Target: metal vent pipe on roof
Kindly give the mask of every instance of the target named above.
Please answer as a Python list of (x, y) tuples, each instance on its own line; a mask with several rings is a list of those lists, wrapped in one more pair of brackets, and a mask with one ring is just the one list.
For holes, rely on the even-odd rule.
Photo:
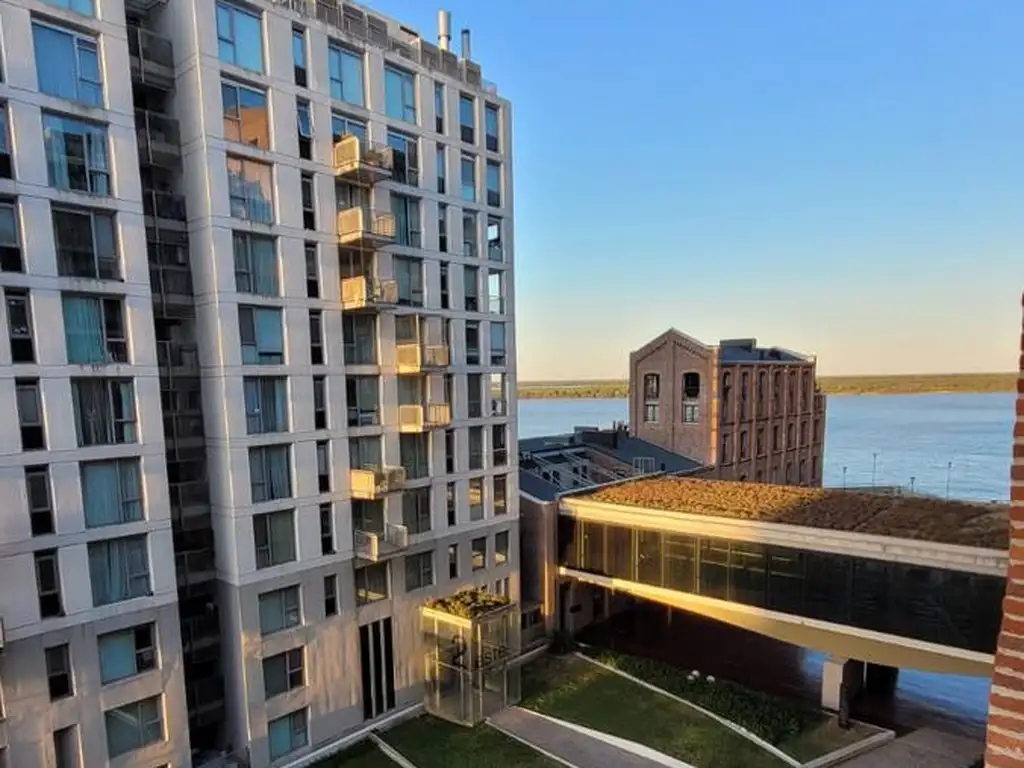
[(447, 51), (450, 49), (451, 35), (451, 15), (450, 11), (442, 9), (438, 11), (438, 46), (440, 50)]
[(471, 49), (470, 30), (464, 27), (461, 31), (461, 57), (463, 61), (471, 61)]

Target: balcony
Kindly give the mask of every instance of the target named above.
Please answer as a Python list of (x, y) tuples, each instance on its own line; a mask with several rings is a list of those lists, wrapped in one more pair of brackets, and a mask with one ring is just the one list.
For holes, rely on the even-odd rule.
[(131, 76), (134, 83), (167, 91), (172, 90), (175, 84), (173, 48), (170, 40), (138, 27), (128, 27), (128, 40)]
[(406, 481), (406, 470), (402, 467), (386, 467), (382, 469), (371, 467), (357, 469), (350, 469), (350, 477), (351, 495), (353, 499), (372, 500), (378, 500), (389, 494), (401, 491)]
[(126, 10), (142, 14), (147, 13), (155, 8), (166, 5), (169, 0), (125, 0), (125, 6)]
[(390, 146), (373, 144), (349, 133), (334, 144), (333, 153), (334, 172), (338, 180), (364, 185), (370, 185), (391, 178), (393, 169), (393, 150)]
[(189, 266), (154, 265), (150, 264), (150, 283), (152, 293), (156, 296), (165, 299), (177, 297), (180, 301), (192, 302), (193, 290)]
[(376, 563), (402, 552), (408, 548), (408, 530), (404, 525), (385, 523), (383, 532), (364, 531), (357, 529), (353, 531), (354, 547), (356, 557), (363, 560)]
[(409, 342), (396, 345), (396, 354), (397, 370), (399, 374), (417, 374), (432, 370), (447, 368), (450, 364), (450, 351), (448, 345), (424, 345), (417, 342)]
[(143, 189), (143, 210), (145, 216), (159, 219), (186, 222), (187, 216), (184, 197), (168, 192), (149, 189)]
[(341, 283), (341, 293), (343, 309), (347, 311), (371, 309), (379, 309), (389, 306), (398, 305), (398, 285), (396, 280), (359, 276), (361, 277), (342, 278)]
[(429, 403), (425, 405), (399, 405), (399, 432), (404, 433), (420, 433), (428, 430), (446, 427), (451, 423), (451, 408), (449, 403)]
[(193, 344), (185, 344), (171, 341), (157, 340), (157, 362), (162, 374), (171, 373), (179, 375), (188, 374), (199, 374), (199, 368), (198, 347)]
[(167, 168), (177, 167), (181, 160), (180, 135), (178, 121), (158, 113), (145, 110), (136, 110), (135, 115), (136, 131), (140, 162), (144, 165), (152, 165)]
[(391, 213), (377, 213), (368, 208), (354, 207), (339, 212), (337, 220), (339, 244), (348, 247), (374, 249), (394, 242), (396, 233), (395, 218)]

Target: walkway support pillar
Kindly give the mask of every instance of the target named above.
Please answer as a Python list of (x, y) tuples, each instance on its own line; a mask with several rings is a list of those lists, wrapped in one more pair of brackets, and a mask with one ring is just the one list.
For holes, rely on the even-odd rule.
[(824, 662), (822, 677), (821, 704), (824, 709), (838, 713), (842, 707), (842, 697), (846, 695), (848, 704), (859, 694), (863, 687), (865, 676), (865, 665), (863, 661), (848, 659), (842, 657), (830, 656)]
[(899, 668), (877, 664), (866, 663), (864, 687), (868, 693), (877, 694), (891, 695), (895, 692), (898, 682)]

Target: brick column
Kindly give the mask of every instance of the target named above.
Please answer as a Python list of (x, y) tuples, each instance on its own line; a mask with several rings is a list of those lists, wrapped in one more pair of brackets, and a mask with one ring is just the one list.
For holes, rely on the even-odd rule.
[[(1024, 768), (1024, 579), (1008, 579), (1006, 595), (1003, 604), (1003, 619), (995, 661), (990, 702), (987, 739), (986, 764), (987, 768)], [(1011, 474), (1011, 530), (1010, 559), (1011, 571), (1024, 564), (1024, 326), (1022, 324), (1020, 367), (1017, 389), (1016, 422), (1013, 432), (1013, 444)]]

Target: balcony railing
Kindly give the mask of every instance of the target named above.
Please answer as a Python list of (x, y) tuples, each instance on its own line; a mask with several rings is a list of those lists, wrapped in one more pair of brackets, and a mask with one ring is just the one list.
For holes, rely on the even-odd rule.
[(425, 405), (412, 404), (408, 405), (399, 405), (399, 431), (405, 433), (418, 433), (427, 430), (445, 427), (451, 423), (451, 408), (449, 403), (429, 403)]
[(382, 469), (375, 467), (367, 467), (363, 468), (350, 470), (351, 498), (366, 500), (377, 500), (389, 494), (401, 491), (406, 481), (406, 472), (404, 467), (386, 467)]
[(375, 563), (401, 552), (408, 548), (409, 542), (409, 535), (406, 526), (398, 524), (385, 523), (383, 532), (373, 532), (356, 529), (353, 533), (355, 554), (357, 558)]
[(198, 349), (196, 345), (179, 343), (170, 341), (157, 341), (157, 358), (158, 366), (163, 369), (172, 368), (182, 372), (198, 373), (199, 369)]
[(160, 297), (178, 296), (190, 299), (193, 295), (193, 289), (190, 269), (186, 266), (154, 265), (150, 264), (150, 283), (153, 294)]
[(135, 110), (136, 131), (140, 160), (144, 165), (154, 165), (164, 167), (175, 167), (180, 163), (181, 155), (179, 123), (174, 119), (158, 113), (145, 110)]
[(397, 304), (399, 298), (397, 281), (393, 279), (386, 279), (361, 276), (341, 279), (341, 291), (343, 310), (376, 309)]
[(401, 343), (396, 346), (396, 359), (398, 374), (411, 374), (420, 373), (426, 370), (446, 368), (450, 365), (450, 351), (448, 345), (426, 345), (415, 342)]
[(184, 197), (173, 193), (148, 189), (143, 189), (143, 203), (144, 215), (151, 217), (179, 221), (187, 221), (187, 215)]
[(394, 242), (396, 233), (395, 218), (391, 213), (377, 213), (368, 208), (360, 207), (356, 207), (339, 211), (337, 220), (339, 244), (351, 247), (374, 248)]
[(173, 47), (171, 40), (138, 27), (128, 27), (128, 41), (131, 75), (134, 82), (164, 90), (172, 90), (175, 84)]
[(393, 149), (389, 146), (373, 144), (355, 135), (347, 134), (334, 144), (333, 152), (334, 170), (338, 179), (360, 184), (370, 185), (391, 177), (394, 165)]

